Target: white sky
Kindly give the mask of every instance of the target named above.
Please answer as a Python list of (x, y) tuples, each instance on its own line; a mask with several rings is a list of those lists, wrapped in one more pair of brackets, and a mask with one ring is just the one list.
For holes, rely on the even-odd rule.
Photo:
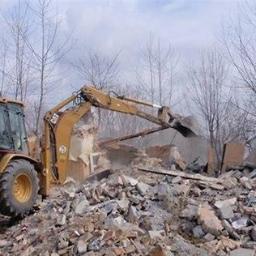
[(74, 31), (75, 38), (85, 43), (87, 47), (93, 46), (105, 51), (120, 49), (131, 52), (135, 50), (144, 43), (150, 33), (159, 38), (164, 42), (170, 42), (176, 46), (178, 50), (183, 51), (199, 48), (212, 42), (218, 32), (221, 21), (227, 17), (233, 12), (238, 0), (110, 0), (72, 0), (58, 0), (57, 4), (62, 11), (65, 28), (69, 31)]
[(156, 40), (160, 39), (163, 45), (171, 43), (180, 55), (186, 60), (194, 57), (195, 53), (203, 48), (210, 47), (215, 42), (221, 28), (221, 24), (235, 12), (237, 5), (242, 0), (72, 0), (58, 0), (57, 4), (63, 15), (63, 29), (68, 32), (72, 31), (77, 46), (72, 52), (72, 56), (79, 56), (85, 49), (92, 49), (105, 55), (110, 55), (115, 53), (121, 51), (120, 60), (123, 67), (127, 72), (136, 66), (138, 55), (141, 50), (147, 42), (149, 35), (153, 35)]
[[(195, 54), (200, 50), (207, 47), (211, 47), (215, 42), (220, 30), (221, 24), (232, 15), (235, 11), (239, 2), (243, 2), (243, 0), (52, 0), (62, 18), (62, 31), (68, 35), (72, 34), (73, 40), (73, 47), (66, 59), (71, 60), (76, 58), (89, 49), (91, 49), (104, 55), (111, 55), (121, 51), (119, 61), (121, 65), (125, 79), (132, 73), (138, 62), (138, 57), (141, 50), (146, 44), (150, 34), (156, 39), (160, 39), (163, 45), (171, 43), (185, 62), (195, 57)], [(59, 68), (63, 82), (71, 86), (79, 88), (83, 83), (73, 71), (65, 69), (63, 63)], [(0, 0), (0, 10), (3, 14), (7, 13), (16, 1), (14, 0)]]

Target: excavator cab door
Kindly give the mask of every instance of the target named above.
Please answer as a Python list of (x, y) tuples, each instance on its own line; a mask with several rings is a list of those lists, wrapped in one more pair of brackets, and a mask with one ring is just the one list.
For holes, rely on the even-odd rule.
[(13, 103), (0, 103), (0, 150), (5, 150), (10, 151), (21, 152), (24, 154), (28, 154), (27, 139), (25, 127), (24, 118), (23, 108), (19, 104)]

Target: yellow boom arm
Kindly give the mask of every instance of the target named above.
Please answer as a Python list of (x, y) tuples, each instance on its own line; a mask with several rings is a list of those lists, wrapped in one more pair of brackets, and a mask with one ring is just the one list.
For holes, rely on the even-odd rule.
[[(168, 107), (163, 107), (150, 104), (150, 103), (120, 96), (111, 96), (104, 92), (93, 87), (82, 87), (77, 93), (71, 96), (47, 112), (44, 118), (44, 135), (42, 139), (42, 162), (44, 167), (43, 176), (43, 189), (42, 194), (47, 195), (49, 190), (50, 182), (53, 180), (58, 183), (62, 183), (66, 180), (71, 134), (74, 126), (85, 114), (89, 112), (92, 106), (107, 109), (114, 111), (137, 116), (150, 121), (164, 128), (172, 127), (178, 130), (185, 136), (189, 135), (192, 131), (182, 124), (182, 119), (178, 116), (171, 113)], [(157, 116), (141, 111), (136, 105), (143, 105), (160, 108)], [(72, 102), (74, 103), (72, 107), (68, 107)]]

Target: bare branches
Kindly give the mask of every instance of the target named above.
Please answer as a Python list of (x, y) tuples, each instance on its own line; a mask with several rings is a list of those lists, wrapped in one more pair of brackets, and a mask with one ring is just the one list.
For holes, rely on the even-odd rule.
[(1, 47), (2, 45), (1, 54), (1, 68), (0, 73), (1, 71), (1, 83), (0, 96), (4, 96), (6, 87), (5, 84), (6, 80), (6, 76), (8, 76), (7, 72), (6, 74), (7, 64), (7, 59), (8, 45), (7, 43), (3, 38), (2, 42)]
[(256, 47), (255, 42), (256, 38), (255, 33), (256, 35), (256, 5), (247, 2), (242, 5), (240, 9), (240, 16), (227, 27), (229, 28), (224, 28), (223, 38), (222, 41), (224, 45), (229, 58), (236, 70), (240, 77), (241, 83), (252, 93), (256, 96)]
[(205, 122), (207, 127), (209, 138), (211, 145), (215, 150), (217, 154), (219, 161), (221, 156), (221, 151), (222, 141), (220, 141), (221, 135), (221, 126), (225, 121), (228, 105), (226, 97), (229, 93), (225, 86), (227, 75), (228, 69), (226, 64), (222, 56), (215, 50), (213, 51), (209, 51), (203, 54), (201, 58), (200, 63), (198, 67), (190, 67), (188, 74), (190, 86), (189, 87), (192, 93), (192, 100), (196, 107), (198, 113)]
[(48, 85), (49, 85), (51, 78), (51, 73), (53, 72), (56, 65), (66, 53), (69, 50), (66, 48), (67, 44), (67, 40), (64, 40), (64, 42), (60, 42), (57, 38), (60, 24), (57, 19), (57, 15), (52, 13), (52, 0), (37, 0), (36, 4), (32, 5), (28, 5), (34, 16), (34, 22), (39, 24), (35, 29), (36, 30), (35, 35), (40, 39), (35, 41), (26, 39), (26, 44), (30, 50), (33, 56), (33, 64), (34, 70), (38, 75), (39, 79), (38, 88), (39, 93), (36, 108), (35, 134), (38, 134), (40, 130), (40, 126), (44, 103)]
[[(23, 4), (19, 0), (17, 4), (13, 9), (8, 15), (4, 17), (4, 21), (6, 22), (10, 37), (6, 37), (3, 41), (3, 47), (6, 50), (6, 45), (8, 40), (9, 57), (7, 57), (15, 61), (10, 61), (8, 69), (7, 66), (7, 58), (6, 51), (3, 57), (4, 66), (2, 69), (2, 77), (8, 78), (9, 86), (13, 87), (14, 91), (13, 95), (15, 99), (24, 100), (26, 99), (31, 76), (30, 71), (30, 62), (31, 58), (29, 57), (28, 50), (26, 46), (25, 40), (28, 36), (28, 29), (29, 25), (28, 16), (28, 4)], [(2, 88), (4, 82), (8, 82), (4, 79), (5, 81), (2, 80)]]
[(233, 87), (229, 85), (229, 69), (225, 60), (221, 54), (216, 49), (214, 50), (205, 52), (202, 56), (200, 61), (199, 66), (191, 66), (188, 72), (189, 82), (189, 88), (192, 95), (191, 96), (192, 103), (195, 107), (197, 113), (201, 118), (206, 127), (208, 137), (211, 145), (214, 149), (216, 153), (218, 162), (220, 163), (224, 143), (235, 141), (241, 141), (246, 142), (253, 133), (255, 129), (250, 117), (249, 113), (240, 107), (240, 101), (244, 100), (241, 97), (237, 99), (233, 89)]
[(171, 45), (168, 45), (168, 47), (162, 47), (160, 40), (155, 42), (150, 36), (146, 46), (142, 51), (142, 65), (144, 68), (141, 72), (140, 67), (137, 73), (137, 80), (140, 87), (148, 93), (145, 94), (149, 95), (151, 102), (157, 101), (159, 104), (163, 104), (170, 105), (171, 101), (174, 91), (174, 82), (177, 71), (177, 68), (179, 60), (177, 53)]
[(79, 58), (76, 62), (72, 64), (73, 66), (78, 72), (82, 78), (86, 83), (90, 83), (96, 86), (100, 89), (107, 89), (105, 88), (112, 89), (117, 83), (117, 79), (119, 72), (119, 67), (118, 60), (120, 53), (118, 53), (111, 57), (102, 56), (95, 52), (89, 51), (87, 55)]

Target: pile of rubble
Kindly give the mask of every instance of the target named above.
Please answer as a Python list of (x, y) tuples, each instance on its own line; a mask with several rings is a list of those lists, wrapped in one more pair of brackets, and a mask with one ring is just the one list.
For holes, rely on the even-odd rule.
[[(251, 172), (234, 170), (227, 172), (217, 179), (196, 174), (190, 174), (180, 171), (161, 169), (158, 159), (152, 158), (145, 161), (143, 167), (127, 167), (127, 169), (117, 170), (99, 181), (88, 182), (78, 187), (72, 180), (62, 187), (55, 188), (50, 197), (40, 203), (34, 213), (12, 225), (9, 219), (0, 216), (0, 255), (41, 255), (45, 256), (72, 255), (99, 256), (104, 255), (114, 256), (127, 255), (169, 256), (174, 255), (212, 255), (251, 256), (255, 255), (256, 241), (256, 170)], [(143, 163), (142, 158), (133, 164)], [(145, 166), (150, 161), (150, 166)]]

